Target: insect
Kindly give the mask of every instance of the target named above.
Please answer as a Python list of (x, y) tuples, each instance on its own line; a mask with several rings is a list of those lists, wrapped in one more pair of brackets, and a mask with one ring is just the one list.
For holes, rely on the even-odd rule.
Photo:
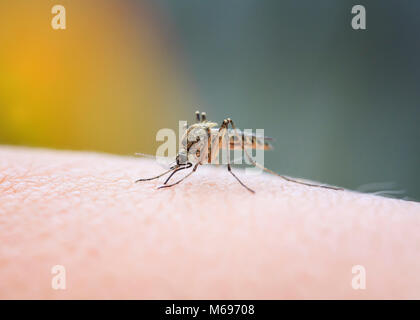
[[(148, 181), (157, 179), (169, 173), (171, 173), (164, 183), (159, 188), (166, 188), (174, 186), (180, 183), (194, 173), (200, 165), (216, 162), (219, 152), (224, 147), (226, 151), (228, 172), (245, 188), (252, 193), (256, 193), (241, 181), (232, 170), (229, 150), (242, 149), (245, 155), (252, 165), (288, 181), (312, 187), (317, 187), (338, 190), (344, 189), (330, 186), (312, 184), (292, 179), (286, 176), (281, 175), (265, 167), (252, 159), (252, 157), (248, 154), (247, 149), (256, 149), (271, 150), (270, 138), (245, 133), (237, 129), (231, 118), (225, 118), (219, 128), (217, 123), (213, 122), (207, 120), (206, 113), (195, 112), (196, 122), (187, 128), (181, 140), (181, 148), (177, 154), (175, 164), (170, 167), (170, 169), (154, 177), (139, 179), (134, 182)], [(178, 172), (192, 167), (191, 171), (179, 180), (171, 184), (168, 184), (169, 180)]]

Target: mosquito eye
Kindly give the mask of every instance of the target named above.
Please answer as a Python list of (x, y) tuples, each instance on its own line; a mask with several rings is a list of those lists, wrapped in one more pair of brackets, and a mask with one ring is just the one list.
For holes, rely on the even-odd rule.
[(185, 164), (187, 162), (187, 158), (186, 154), (182, 152), (183, 153), (179, 153), (177, 156), (176, 161), (177, 159), (177, 164)]

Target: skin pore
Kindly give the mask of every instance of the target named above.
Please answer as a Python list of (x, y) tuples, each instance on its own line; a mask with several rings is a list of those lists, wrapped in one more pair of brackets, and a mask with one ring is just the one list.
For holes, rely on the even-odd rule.
[[(243, 188), (223, 167), (200, 166), (196, 172), (177, 186), (156, 190), (166, 178), (134, 184), (135, 179), (155, 176), (165, 170), (149, 159), (91, 153), (58, 151), (0, 146), (0, 298), (49, 299), (125, 298), (148, 299), (259, 299), (330, 298), (347, 299), (420, 298), (420, 204), (412, 202), (347, 191), (338, 191), (299, 185), (268, 174), (249, 176), (241, 169), (233, 169), (240, 179), (257, 193), (252, 194)], [(53, 290), (51, 268), (60, 264), (66, 269), (66, 290)], [(352, 267), (362, 265), (366, 272), (366, 290), (352, 289)], [(175, 174), (175, 181), (187, 173), (188, 169)]]

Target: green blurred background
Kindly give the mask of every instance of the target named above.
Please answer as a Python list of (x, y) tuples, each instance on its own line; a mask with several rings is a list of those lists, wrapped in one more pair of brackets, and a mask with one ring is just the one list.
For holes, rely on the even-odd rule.
[[(58, 2), (50, 0), (0, 1), (0, 143), (66, 149), (102, 151), (121, 154), (132, 154), (136, 152), (154, 153), (158, 144), (154, 138), (160, 128), (177, 128), (179, 120), (191, 120), (195, 109), (206, 111), (211, 119), (220, 122), (229, 115), (241, 128), (264, 128), (266, 135), (275, 138), (275, 150), (265, 154), (265, 165), (286, 175), (308, 178), (353, 189), (372, 191), (389, 188), (406, 191), (398, 197), (420, 200), (420, 152), (419, 148), (420, 92), (420, 1), (355, 1), (195, 0), (155, 0), (145, 1), (123, 0), (71, 0)], [(367, 30), (357, 32), (351, 28), (351, 7), (356, 4), (365, 5), (367, 13)], [(67, 30), (51, 29), (51, 7), (56, 4), (64, 5), (67, 11)]]

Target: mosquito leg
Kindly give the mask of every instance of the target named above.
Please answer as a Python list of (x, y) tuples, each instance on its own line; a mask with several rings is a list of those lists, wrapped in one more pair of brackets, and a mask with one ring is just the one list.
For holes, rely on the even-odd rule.
[(198, 166), (201, 163), (197, 163), (193, 168), (191, 172), (190, 172), (182, 178), (176, 182), (172, 184), (167, 185), (163, 185), (159, 187), (158, 188), (158, 189), (171, 187), (178, 184), (184, 180), (197, 170)]
[(150, 178), (139, 179), (134, 182), (138, 183), (136, 182), (147, 181), (154, 180), (159, 178), (164, 175), (165, 175), (170, 172), (177, 169), (178, 168), (172, 168), (167, 171), (157, 176)]
[(243, 183), (231, 170), (230, 164), (228, 164), (228, 170), (235, 178), (239, 183), (249, 191), (252, 193), (255, 193), (255, 191), (250, 188)]
[(168, 184), (167, 183), (175, 173), (181, 170), (183, 170), (191, 167), (192, 165), (193, 164), (189, 163), (187, 165), (180, 167), (179, 168), (174, 170), (169, 176), (164, 183), (164, 184)]
[[(227, 136), (225, 140), (227, 155), (227, 166), (228, 170), (239, 183), (245, 188), (252, 193), (255, 193), (255, 191), (250, 188), (243, 183), (234, 173), (231, 168), (230, 157), (230, 144), (229, 137), (227, 134), (227, 130), (225, 130), (225, 136)], [(226, 120), (222, 123), (225, 124), (226, 126), (228, 125), (228, 121)]]
[[(308, 186), (336, 190), (344, 190), (343, 188), (327, 186), (323, 185), (319, 185), (307, 183), (295, 180), (285, 176), (279, 174), (267, 168), (253, 160), (244, 147), (243, 149), (245, 154), (248, 159), (253, 165), (258, 167), (265, 171), (280, 177), (281, 178), (287, 181), (296, 183)], [(233, 122), (230, 118), (226, 119), (226, 120), (232, 127), (234, 131), (237, 138), (240, 138), (236, 127)]]

